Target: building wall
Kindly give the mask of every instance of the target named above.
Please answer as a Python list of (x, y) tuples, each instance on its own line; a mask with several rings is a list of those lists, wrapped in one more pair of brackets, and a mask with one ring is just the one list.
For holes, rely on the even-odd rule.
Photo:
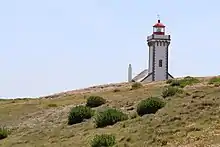
[[(153, 73), (152, 77), (152, 81), (155, 81), (166, 80), (169, 78), (168, 71), (168, 47), (170, 43), (170, 35), (157, 35), (153, 34), (153, 35), (147, 37), (148, 44), (149, 48), (149, 69), (149, 74), (152, 73)], [(159, 63), (161, 59), (162, 61), (162, 67), (159, 66)]]
[[(168, 61), (167, 52), (168, 47), (168, 43), (164, 41), (156, 41), (155, 46), (155, 71), (154, 75), (155, 81), (166, 80), (168, 77), (168, 65), (167, 67), (168, 62), (166, 61)], [(162, 60), (162, 67), (159, 67), (159, 61)]]
[(152, 44), (149, 48), (149, 57), (148, 61), (149, 59), (148, 64), (148, 73), (149, 75), (152, 71), (153, 65), (153, 46)]

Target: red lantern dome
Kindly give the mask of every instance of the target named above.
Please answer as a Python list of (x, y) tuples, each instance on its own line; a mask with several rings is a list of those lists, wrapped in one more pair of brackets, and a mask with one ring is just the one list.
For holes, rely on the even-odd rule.
[(163, 25), (160, 21), (159, 19), (158, 21), (153, 27), (153, 34), (160, 35), (165, 35), (165, 25)]

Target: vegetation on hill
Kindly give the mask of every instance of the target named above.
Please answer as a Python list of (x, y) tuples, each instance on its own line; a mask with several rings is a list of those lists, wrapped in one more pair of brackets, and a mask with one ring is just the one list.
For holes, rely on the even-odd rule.
[(137, 113), (141, 116), (145, 115), (146, 114), (156, 113), (157, 111), (165, 106), (165, 102), (159, 98), (155, 97), (152, 97), (145, 99), (140, 102), (137, 107)]
[(6, 138), (7, 137), (9, 133), (8, 129), (4, 127), (0, 127), (0, 140)]
[(209, 80), (209, 84), (214, 84), (216, 86), (220, 86), (220, 77), (214, 77)]
[(138, 89), (144, 86), (140, 83), (138, 82), (134, 82), (136, 83), (133, 83), (131, 87), (133, 87), (131, 89), (133, 90)]
[(99, 96), (91, 96), (87, 99), (86, 106), (91, 107), (97, 107), (102, 105), (106, 103), (106, 100), (103, 98)]
[(95, 122), (97, 127), (105, 127), (109, 125), (113, 125), (118, 122), (120, 121), (124, 121), (124, 120), (128, 119), (128, 116), (122, 112), (116, 109), (108, 108), (105, 110), (97, 113), (97, 114), (95, 118)]
[(188, 85), (192, 85), (200, 82), (198, 79), (193, 77), (187, 76), (187, 77), (182, 78), (184, 79), (171, 79), (167, 80), (167, 84), (170, 84), (170, 86), (177, 86), (182, 88)]
[(78, 91), (73, 91), (37, 99), (24, 99), (4, 100), (0, 101), (0, 125), (5, 127), (0, 128), (0, 146), (5, 147), (30, 147), (34, 146), (57, 147), (71, 146), (76, 147), (94, 147), (103, 146), (110, 147), (115, 146), (119, 147), (162, 146), (220, 146), (220, 86), (219, 77), (209, 78), (200, 78), (186, 77), (179, 79), (173, 79), (163, 82), (155, 82), (147, 84), (135, 83), (127, 83), (93, 87), (94, 88)]
[(86, 106), (77, 106), (75, 107), (74, 107), (70, 110), (68, 118), (68, 124), (71, 125), (82, 122), (82, 121), (86, 119), (90, 119), (92, 117), (93, 113), (93, 111), (91, 110), (92, 109)]
[(162, 92), (162, 96), (163, 98), (170, 97), (171, 97), (177, 94), (183, 93), (183, 90), (177, 87), (167, 86), (166, 88), (165, 86)]
[(95, 135), (94, 139), (91, 141), (91, 147), (111, 147), (115, 145), (116, 143), (116, 139), (114, 135), (110, 134), (102, 134), (100, 135)]

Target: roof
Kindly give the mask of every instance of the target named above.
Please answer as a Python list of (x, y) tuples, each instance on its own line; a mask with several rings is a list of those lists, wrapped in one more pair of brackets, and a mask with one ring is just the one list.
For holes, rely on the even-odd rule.
[(156, 24), (152, 27), (165, 27), (165, 25), (163, 25), (160, 21), (159, 19), (157, 24), (156, 22)]
[(144, 70), (133, 78), (132, 80), (137, 82), (141, 82), (143, 78), (145, 78), (148, 74), (148, 70), (146, 69)]

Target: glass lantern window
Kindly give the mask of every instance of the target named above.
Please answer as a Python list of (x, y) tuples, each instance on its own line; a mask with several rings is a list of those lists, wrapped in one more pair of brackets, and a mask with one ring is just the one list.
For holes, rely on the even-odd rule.
[(154, 27), (154, 32), (164, 32), (164, 28), (158, 27)]

